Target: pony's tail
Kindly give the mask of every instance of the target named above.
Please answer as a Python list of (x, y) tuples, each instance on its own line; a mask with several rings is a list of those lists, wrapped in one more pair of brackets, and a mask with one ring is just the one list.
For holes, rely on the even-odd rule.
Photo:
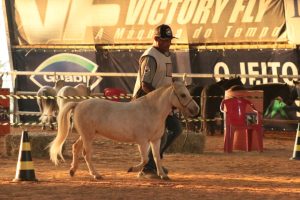
[(65, 141), (68, 135), (70, 130), (70, 126), (71, 122), (70, 121), (71, 113), (75, 108), (78, 103), (76, 102), (70, 102), (65, 105), (59, 113), (57, 118), (58, 128), (58, 132), (56, 138), (48, 145), (50, 148), (50, 152), (49, 150), (50, 156), (50, 160), (57, 166), (59, 162), (58, 157), (58, 154), (63, 161), (64, 161), (64, 158), (62, 154), (62, 148)]

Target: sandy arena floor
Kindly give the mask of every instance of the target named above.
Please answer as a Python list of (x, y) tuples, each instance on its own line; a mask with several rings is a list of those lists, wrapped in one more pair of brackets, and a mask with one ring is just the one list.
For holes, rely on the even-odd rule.
[(104, 179), (97, 181), (93, 180), (89, 175), (83, 159), (75, 177), (71, 178), (68, 173), (71, 158), (67, 157), (65, 163), (55, 167), (48, 158), (42, 159), (33, 158), (35, 174), (39, 181), (35, 183), (27, 182), (12, 183), (16, 170), (17, 157), (2, 157), (0, 168), (0, 199), (59, 199), (63, 200), (86, 199), (161, 199), (219, 199), (226, 200), (241, 199), (245, 200), (262, 199), (281, 199), (292, 200), (300, 199), (300, 161), (293, 161), (288, 159), (292, 156), (295, 138), (295, 133), (287, 133), (281, 132), (275, 133), (265, 132), (264, 147), (264, 153), (236, 151), (231, 154), (222, 153), (223, 139), (221, 135), (207, 137), (205, 150), (204, 154), (197, 155), (193, 154), (167, 154), (164, 159), (164, 164), (169, 170), (170, 181), (158, 180), (138, 179), (136, 173), (127, 173), (128, 167), (138, 163), (139, 159), (137, 147), (109, 142), (95, 145), (94, 163)]

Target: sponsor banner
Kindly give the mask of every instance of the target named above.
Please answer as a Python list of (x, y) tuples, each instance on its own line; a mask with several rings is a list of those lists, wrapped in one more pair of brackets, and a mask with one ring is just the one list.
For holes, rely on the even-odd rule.
[[(54, 51), (32, 50), (19, 50), (13, 53), (13, 57), (14, 69), (20, 71), (52, 72), (88, 72), (92, 73), (98, 71), (98, 66), (96, 63), (96, 57), (95, 53), (87, 53), (83, 52), (79, 53), (67, 53), (62, 50), (62, 52), (58, 53)], [(46, 75), (34, 75), (30, 76), (17, 76), (15, 86), (17, 91), (38, 91), (39, 87), (47, 85), (53, 87), (56, 80), (61, 79), (65, 80), (66, 84), (74, 86), (79, 83), (83, 83), (90, 84), (93, 88), (101, 81), (101, 77), (95, 79), (89, 80), (89, 78), (84, 76), (55, 76), (57, 77)], [(36, 100), (22, 99), (18, 101), (18, 107), (20, 111), (38, 111)], [(37, 120), (37, 117), (20, 116), (21, 120)]]
[[(96, 57), (95, 53), (66, 53), (64, 52), (60, 53), (56, 53), (49, 51), (45, 52), (41, 51), (30, 51), (20, 50), (13, 54), (14, 62), (14, 66), (16, 70), (21, 71), (49, 72), (85, 72), (83, 73), (91, 72), (89, 73), (97, 72), (98, 66), (96, 63)], [(101, 77), (91, 82), (90, 78), (85, 76), (57, 75), (32, 75), (27, 77), (17, 76), (17, 84), (16, 86), (18, 91), (37, 91), (39, 87), (45, 86), (46, 85), (50, 86), (54, 86), (55, 81), (60, 79), (65, 81), (69, 85), (74, 86), (80, 83), (84, 83), (91, 86), (93, 88), (101, 81)]]
[[(192, 73), (215, 74), (225, 74), (229, 75), (231, 74), (254, 75), (299, 75), (299, 54), (298, 50), (289, 50), (281, 49), (283, 50), (263, 49), (254, 49), (250, 50), (239, 50), (199, 51), (191, 52), (191, 65)], [(268, 83), (284, 82), (291, 85), (293, 84), (291, 78), (260, 78), (252, 77), (250, 78), (242, 78), (242, 81), (246, 86), (263, 84)], [(199, 82), (204, 84), (215, 81), (210, 79), (193, 79), (193, 82)], [(214, 79), (218, 82), (219, 78)]]
[(43, 44), (134, 44), (152, 43), (153, 34), (154, 34), (153, 28), (163, 23), (168, 24), (172, 27), (174, 33), (179, 39), (173, 40), (179, 44), (217, 43), (240, 42), (268, 42), (285, 41), (284, 32), (284, 0), (274, 0), (270, 1), (262, 0), (249, 0), (245, 1), (237, 0), (178, 0), (174, 1), (166, 0), (55, 0), (48, 1), (25, 0), (6, 0), (6, 5), (12, 41), (12, 45)]
[(286, 0), (284, 1), (285, 5), (285, 15), (286, 21), (287, 37), (289, 42), (295, 44), (300, 44), (300, 28), (299, 30), (300, 24), (300, 4), (299, 0)]

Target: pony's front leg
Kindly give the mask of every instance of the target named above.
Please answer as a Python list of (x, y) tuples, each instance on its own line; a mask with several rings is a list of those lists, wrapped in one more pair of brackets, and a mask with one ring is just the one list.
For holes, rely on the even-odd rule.
[(161, 139), (157, 139), (159, 140), (153, 141), (150, 142), (153, 155), (154, 160), (156, 164), (157, 171), (157, 175), (162, 179), (167, 180), (169, 180), (169, 178), (165, 172), (164, 171), (162, 167), (162, 164), (160, 154), (160, 147)]
[(128, 171), (129, 172), (136, 172), (141, 171), (144, 166), (145, 166), (149, 159), (147, 153), (148, 155), (149, 143), (150, 142), (144, 142), (146, 143), (142, 143), (138, 145), (139, 150), (141, 158), (141, 162), (137, 165), (129, 168)]

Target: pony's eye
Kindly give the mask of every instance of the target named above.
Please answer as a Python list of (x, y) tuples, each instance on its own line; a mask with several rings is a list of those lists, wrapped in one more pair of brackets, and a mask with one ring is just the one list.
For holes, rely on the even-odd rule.
[(185, 98), (186, 96), (186, 94), (180, 94), (180, 97)]

